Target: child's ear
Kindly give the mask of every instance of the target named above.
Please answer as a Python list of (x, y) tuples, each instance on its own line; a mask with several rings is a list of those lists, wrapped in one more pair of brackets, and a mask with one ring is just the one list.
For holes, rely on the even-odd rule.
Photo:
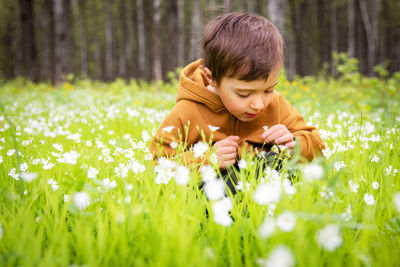
[(212, 73), (211, 70), (206, 67), (204, 67), (205, 74), (206, 74), (205, 76), (208, 83), (210, 85), (214, 87), (216, 87), (216, 83), (214, 81), (212, 77)]

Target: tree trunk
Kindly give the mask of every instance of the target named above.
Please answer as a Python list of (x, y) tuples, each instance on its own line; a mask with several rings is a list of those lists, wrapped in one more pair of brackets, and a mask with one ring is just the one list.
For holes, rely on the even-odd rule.
[(153, 3), (153, 23), (152, 42), (153, 64), (152, 75), (153, 73), (153, 80), (157, 81), (162, 80), (162, 66), (161, 39), (161, 33), (160, 29), (161, 25), (161, 0), (154, 0)]
[(284, 30), (285, 22), (285, 18), (284, 9), (285, 1), (283, 0), (269, 0), (268, 3), (268, 16), (271, 21), (278, 29), (282, 36), (284, 36), (285, 28)]
[(41, 32), (42, 36), (40, 41), (42, 49), (42, 65), (40, 70), (41, 72), (41, 79), (49, 80), (54, 84), (54, 64), (55, 66), (54, 57), (54, 19), (53, 0), (46, 0), (42, 2), (41, 10), (40, 23)]
[(87, 50), (86, 29), (85, 17), (86, 17), (85, 13), (86, 7), (86, 1), (84, 0), (79, 0), (78, 17), (79, 32), (80, 40), (80, 56), (81, 74), (86, 77), (88, 74), (88, 67)]
[(106, 75), (105, 79), (108, 81), (112, 79), (113, 77), (113, 32), (112, 30), (113, 24), (111, 12), (111, 1), (113, 0), (105, 0), (105, 9), (106, 19), (105, 40), (105, 75)]
[(168, 18), (168, 35), (167, 44), (166, 48), (168, 52), (167, 55), (168, 60), (167, 61), (167, 70), (170, 71), (175, 69), (178, 65), (178, 49), (176, 49), (177, 43), (179, 40), (179, 36), (180, 34), (178, 24), (178, 6), (176, 0), (168, 0), (166, 9)]
[(367, 4), (365, 0), (359, 0), (361, 15), (367, 38), (368, 56), (367, 64), (368, 68), (368, 75), (372, 75), (373, 71), (373, 67), (375, 64), (376, 48), (377, 44), (378, 32), (378, 18), (380, 7), (380, 0), (371, 0), (371, 15), (368, 14)]
[[(233, 9), (233, 0), (224, 0), (224, 8), (226, 12), (231, 12)], [(199, 0), (197, 0), (192, 1), (195, 2)], [(196, 12), (195, 10), (192, 11)]]
[(183, 66), (184, 64), (184, 35), (183, 31), (184, 19), (183, 15), (184, 13), (184, 0), (177, 0), (177, 26), (178, 26), (177, 30), (178, 34), (177, 45), (177, 65), (179, 66)]
[(38, 80), (38, 60), (37, 52), (35, 44), (34, 16), (33, 7), (33, 0), (19, 0), (20, 8), (21, 33), (22, 63), (22, 75), (34, 81)]
[(145, 72), (145, 62), (146, 56), (145, 45), (145, 41), (144, 20), (144, 11), (143, 0), (137, 0), (136, 5), (137, 3), (137, 21), (138, 41), (138, 54), (139, 72), (139, 76), (144, 76)]
[[(331, 56), (333, 52), (337, 52), (337, 28), (336, 9), (336, 1), (334, 0), (330, 2), (330, 20), (331, 44)], [(338, 74), (334, 65), (334, 60), (332, 56), (331, 58), (331, 68), (332, 74), (334, 77)]]
[(126, 79), (128, 75), (127, 74), (128, 54), (130, 50), (131, 49), (128, 49), (129, 44), (128, 44), (130, 37), (130, 33), (128, 30), (128, 25), (126, 17), (126, 0), (121, 0), (119, 4), (120, 4), (120, 12), (119, 16), (120, 20), (120, 25), (122, 25), (122, 43), (121, 48), (119, 54), (119, 68), (118, 72), (120, 77), (122, 77)]
[(355, 56), (355, 0), (348, 0), (348, 30), (349, 28), (348, 35), (348, 56), (352, 58), (356, 57)]
[(190, 46), (189, 61), (193, 61), (201, 57), (201, 53), (200, 46), (202, 25), (201, 24), (201, 15), (200, 0), (194, 0), (193, 3), (193, 12), (191, 26)]
[(66, 75), (72, 72), (72, 44), (71, 21), (71, 8), (70, 1), (54, 0), (54, 17), (58, 19), (54, 19), (55, 25), (55, 82), (58, 83), (65, 81)]

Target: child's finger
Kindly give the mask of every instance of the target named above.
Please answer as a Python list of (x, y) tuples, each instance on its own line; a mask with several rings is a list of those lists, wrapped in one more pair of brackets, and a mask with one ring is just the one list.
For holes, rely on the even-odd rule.
[(232, 160), (236, 158), (236, 153), (232, 153), (228, 154), (225, 154), (221, 155), (222, 161), (228, 161)]
[(281, 128), (280, 125), (275, 125), (273, 126), (263, 133), (262, 137), (265, 138), (269, 137), (270, 136), (280, 129)]
[(217, 151), (218, 154), (226, 154), (235, 153), (236, 155), (236, 147), (232, 146), (222, 146), (224, 147), (219, 147)]
[(293, 135), (291, 133), (287, 133), (282, 136), (275, 139), (274, 141), (276, 144), (287, 143), (293, 141)]
[(232, 141), (237, 142), (241, 139), (240, 138), (239, 136), (229, 136), (226, 138)]
[(285, 144), (285, 146), (289, 148), (294, 148), (296, 143), (294, 142), (296, 141), (292, 141)]

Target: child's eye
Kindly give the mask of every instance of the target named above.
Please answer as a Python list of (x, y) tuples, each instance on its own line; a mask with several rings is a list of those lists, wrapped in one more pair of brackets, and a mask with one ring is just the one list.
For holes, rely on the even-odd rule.
[(246, 98), (246, 97), (250, 96), (250, 93), (246, 94), (237, 94), (238, 96), (242, 98)]
[(263, 92), (267, 93), (272, 93), (274, 91), (272, 90), (267, 90)]

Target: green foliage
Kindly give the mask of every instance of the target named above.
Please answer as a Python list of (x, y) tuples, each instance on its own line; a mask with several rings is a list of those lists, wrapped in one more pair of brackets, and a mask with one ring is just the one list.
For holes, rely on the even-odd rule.
[[(152, 84), (141, 81), (118, 79), (110, 83), (74, 78), (56, 88), (47, 83), (36, 84), (22, 78), (3, 83), (0, 88), (0, 103), (2, 107), (0, 117), (0, 266), (112, 266), (116, 265), (139, 266), (255, 266), (268, 260), (276, 247), (283, 245), (291, 252), (296, 266), (397, 266), (400, 262), (399, 208), (394, 201), (394, 195), (400, 193), (399, 153), (400, 134), (398, 106), (400, 101), (399, 90), (400, 74), (382, 78), (366, 78), (361, 76), (345, 58), (340, 56), (343, 78), (329, 80), (307, 77), (288, 82), (283, 74), (276, 89), (295, 106), (310, 124), (317, 125), (326, 144), (325, 157), (315, 161), (322, 170), (322, 177), (312, 180), (303, 169), (308, 165), (287, 161), (283, 167), (282, 176), (291, 175), (295, 192), (289, 195), (283, 188), (281, 197), (275, 205), (259, 205), (253, 195), (267, 174), (257, 172), (257, 162), (249, 155), (245, 157), (247, 167), (237, 172), (245, 190), (232, 197), (232, 225), (224, 226), (216, 223), (213, 205), (199, 188), (201, 173), (196, 169), (190, 169), (190, 180), (186, 186), (177, 185), (175, 177), (165, 184), (157, 184), (154, 163), (149, 152), (150, 138), (174, 103), (178, 72), (171, 74), (169, 83)], [(325, 248), (320, 239), (321, 231), (331, 224), (338, 228), (339, 241), (333, 250)], [(278, 220), (287, 211), (296, 219), (292, 230), (280, 229)], [(260, 236), (261, 227), (267, 218), (274, 220), (275, 228), (269, 237)], [(86, 207), (78, 208), (75, 197), (77, 192), (85, 192), (90, 200)], [(37, 177), (30, 182), (20, 179), (23, 172), (37, 173)], [(79, 154), (75, 160), (66, 161), (71, 150)], [(94, 169), (98, 171), (97, 175), (90, 174)], [(194, 121), (189, 127), (196, 127)], [(176, 164), (183, 164), (176, 158)], [(125, 176), (122, 171), (128, 167)]]

